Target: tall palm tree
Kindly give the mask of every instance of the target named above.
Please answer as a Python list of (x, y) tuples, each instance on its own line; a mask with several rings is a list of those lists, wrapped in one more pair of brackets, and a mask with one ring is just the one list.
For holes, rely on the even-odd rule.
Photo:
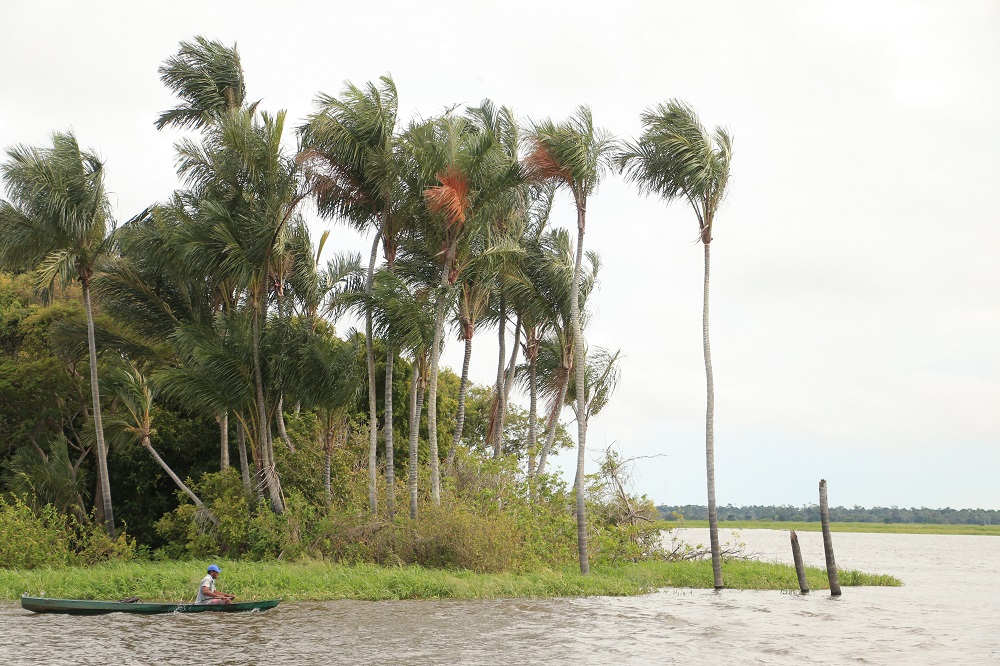
[(110, 207), (104, 185), (104, 164), (93, 152), (81, 150), (74, 134), (57, 132), (52, 135), (52, 148), (42, 148), (20, 145), (7, 150), (8, 159), (1, 168), (9, 199), (0, 201), (0, 266), (16, 269), (39, 268), (39, 284), (49, 291), (60, 277), (64, 283), (77, 278), (81, 284), (86, 315), (93, 414), (97, 446), (97, 463), (103, 519), (108, 535), (115, 536), (115, 530), (107, 462), (107, 450), (102, 425), (96, 347), (91, 299), (91, 282), (98, 261), (109, 246), (107, 231), (113, 224)]
[(682, 101), (672, 100), (646, 110), (641, 117), (643, 133), (637, 142), (628, 144), (619, 157), (619, 163), (629, 179), (637, 184), (641, 191), (658, 195), (669, 201), (682, 198), (692, 206), (699, 226), (699, 237), (704, 250), (703, 311), (703, 349), (707, 389), (706, 430), (706, 457), (709, 523), (715, 589), (723, 589), (716, 506), (714, 450), (714, 383), (709, 340), (709, 298), (710, 248), (714, 220), (725, 194), (732, 156), (732, 137), (726, 129), (717, 126), (712, 134), (703, 126), (694, 110)]
[[(398, 205), (398, 164), (396, 147), (397, 93), (393, 79), (384, 75), (377, 84), (370, 82), (362, 89), (349, 82), (339, 98), (323, 94), (316, 99), (317, 110), (299, 130), (301, 145), (299, 158), (304, 164), (319, 211), (324, 216), (342, 219), (363, 232), (374, 228), (375, 234), (364, 291), (371, 298), (377, 251), (380, 240), (390, 266), (394, 263), (401, 218), (396, 212)], [(376, 458), (378, 438), (374, 348), (372, 338), (372, 314), (370, 304), (365, 313), (369, 419), (369, 510), (374, 515), (377, 511), (377, 477)], [(391, 447), (391, 410), (386, 410), (387, 446)], [(387, 360), (387, 395), (391, 397), (391, 360)], [(391, 504), (394, 490), (390, 483), (388, 490)], [(391, 345), (386, 359), (393, 359)], [(391, 477), (391, 465), (386, 471)]]
[(434, 239), (441, 249), (437, 256), (440, 271), (436, 299), (436, 319), (434, 340), (431, 345), (428, 391), (428, 428), (431, 452), (431, 494), (434, 504), (440, 503), (440, 467), (438, 457), (436, 400), (438, 381), (438, 368), (443, 334), (445, 306), (451, 300), (453, 289), (466, 265), (470, 240), (487, 225), (508, 191), (523, 180), (519, 163), (509, 159), (494, 133), (463, 117), (446, 116), (410, 129), (407, 141), (425, 175), (433, 174), (423, 192), (431, 222), (424, 230), (428, 239)]
[(282, 110), (275, 115), (263, 113), (259, 116), (247, 109), (237, 109), (224, 116), (208, 130), (202, 145), (186, 139), (178, 144), (178, 172), (200, 202), (200, 210), (183, 243), (182, 260), (192, 269), (236, 286), (251, 314), (256, 417), (254, 442), (262, 456), (262, 472), (273, 510), (281, 513), (284, 505), (274, 459), (270, 434), (271, 413), (265, 394), (261, 347), (265, 332), (274, 264), (281, 261), (280, 256), (298, 205), (306, 195), (300, 187), (299, 171), (295, 161), (282, 150), (281, 143), (286, 113)]
[(166, 60), (159, 68), (161, 81), (181, 99), (181, 104), (160, 114), (155, 123), (157, 130), (169, 126), (191, 129), (204, 129), (217, 121), (223, 115), (244, 105), (246, 94), (244, 75), (236, 45), (228, 47), (217, 41), (198, 36), (192, 42), (182, 41), (178, 53)]
[[(532, 150), (527, 159), (528, 170), (539, 180), (551, 181), (570, 190), (576, 207), (578, 235), (571, 300), (577, 386), (585, 386), (584, 340), (580, 320), (579, 291), (584, 253), (587, 201), (612, 163), (617, 143), (607, 131), (594, 127), (590, 108), (582, 105), (573, 116), (559, 124), (546, 119), (534, 127), (531, 134)], [(581, 571), (584, 575), (589, 573), (585, 510), (585, 455), (587, 424), (585, 405), (585, 391), (577, 391), (577, 413), (584, 417), (578, 419), (578, 455), (576, 475), (576, 506), (578, 529), (578, 545)]]

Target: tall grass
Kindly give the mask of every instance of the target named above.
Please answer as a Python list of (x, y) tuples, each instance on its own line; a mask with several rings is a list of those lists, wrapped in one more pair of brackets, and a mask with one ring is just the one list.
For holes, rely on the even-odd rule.
[[(597, 595), (624, 596), (640, 594), (666, 587), (713, 588), (713, 579), (710, 561), (680, 562), (651, 562), (595, 567), (590, 576), (583, 576), (573, 567), (524, 573), (477, 573), (465, 570), (430, 569), (418, 566), (392, 567), (364, 564), (350, 566), (320, 562), (302, 563), (219, 561), (223, 571), (217, 583), (220, 590), (236, 594), (239, 600), (282, 598), (288, 600), (333, 600), (337, 599), (380, 600), (458, 598), (471, 599), (565, 597)], [(18, 599), (22, 593), (60, 598), (116, 599), (137, 595), (144, 600), (192, 601), (208, 562), (131, 562), (106, 563), (86, 568), (42, 568), (25, 571), (0, 569), (0, 599)], [(794, 569), (787, 565), (753, 561), (731, 560), (723, 565), (728, 587), (736, 589), (778, 590), (798, 589)], [(894, 586), (902, 584), (895, 577), (842, 570), (841, 583), (846, 586), (871, 585)], [(806, 569), (812, 589), (827, 588), (825, 571), (815, 567)]]

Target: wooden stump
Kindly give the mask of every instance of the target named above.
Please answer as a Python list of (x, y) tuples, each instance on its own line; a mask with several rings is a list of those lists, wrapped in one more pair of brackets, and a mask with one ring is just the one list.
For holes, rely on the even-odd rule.
[(827, 483), (824, 478), (819, 484), (820, 504), (820, 513), (827, 571), (830, 585), (831, 596), (841, 596), (841, 591), (836, 564), (834, 556), (830, 526), (828, 501), (827, 496)]
[(791, 545), (795, 567), (801, 594), (808, 594), (809, 588), (802, 557), (796, 532), (791, 529), (790, 534)]

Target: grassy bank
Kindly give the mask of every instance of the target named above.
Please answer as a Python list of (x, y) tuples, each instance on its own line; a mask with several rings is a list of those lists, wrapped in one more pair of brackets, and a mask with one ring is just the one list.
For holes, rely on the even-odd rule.
[[(711, 562), (651, 562), (593, 569), (591, 576), (582, 576), (574, 569), (517, 574), (489, 574), (421, 568), (414, 566), (393, 568), (370, 565), (347, 566), (323, 563), (288, 564), (273, 562), (223, 562), (219, 588), (246, 600), (278, 598), (289, 600), (331, 600), (342, 599), (375, 600), (455, 598), (470, 599), (564, 597), (597, 595), (616, 596), (636, 595), (665, 587), (712, 588)], [(85, 568), (40, 569), (27, 571), (0, 570), (0, 599), (17, 600), (22, 593), (62, 598), (116, 599), (136, 595), (145, 600), (192, 600), (203, 571), (203, 564), (178, 562), (162, 563), (134, 562), (106, 564)], [(768, 590), (797, 589), (795, 573), (791, 566), (751, 561), (729, 561), (723, 566), (726, 583), (729, 588)], [(842, 571), (839, 578), (843, 586), (864, 585), (896, 586), (902, 583), (891, 576)], [(808, 575), (812, 589), (828, 588), (824, 570), (809, 568)]]
[[(919, 523), (895, 523), (891, 524), (850, 522), (831, 522), (831, 532), (880, 533), (969, 535), (981, 535), (1000, 536), (1000, 525), (929, 524)], [(718, 527), (728, 529), (759, 529), (809, 531), (821, 532), (821, 524), (816, 522), (764, 521), (720, 521)], [(708, 528), (708, 520), (685, 520), (682, 525), (687, 528)], [(663, 529), (669, 529), (679, 526), (676, 522), (662, 521)]]

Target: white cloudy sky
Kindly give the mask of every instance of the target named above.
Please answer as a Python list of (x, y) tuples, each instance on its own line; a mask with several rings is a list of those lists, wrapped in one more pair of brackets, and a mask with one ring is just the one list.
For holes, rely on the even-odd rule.
[[(818, 479), (828, 478), (832, 504), (1000, 508), (995, 472), (1000, 465), (1000, 187), (1000, 3), (988, 1), (624, 2), (221, 2), (180, 0), (148, 11), (144, 2), (41, 2), (5, 3), (0, 30), (0, 145), (46, 142), (50, 131), (71, 128), (106, 159), (120, 217), (125, 219), (173, 190), (173, 132), (156, 133), (153, 118), (172, 104), (155, 71), (181, 40), (200, 34), (240, 46), (251, 97), (270, 110), (287, 109), (294, 125), (306, 115), (317, 92), (337, 93), (346, 79), (359, 84), (390, 72), (398, 85), (403, 118), (490, 98), (515, 108), (522, 118), (566, 117), (580, 103), (591, 105), (597, 123), (627, 139), (639, 131), (638, 113), (646, 106), (677, 96), (694, 105), (707, 125), (726, 124), (736, 137), (730, 195), (716, 222), (712, 282), (712, 341), (715, 370), (717, 491), (720, 504), (815, 502)], [(623, 382), (611, 405), (590, 424), (591, 452), (613, 444), (638, 460), (634, 485), (660, 503), (704, 503), (704, 378), (701, 354), (702, 253), (689, 210), (640, 197), (618, 177), (609, 177), (590, 204), (587, 242), (605, 261), (590, 342), (624, 350)], [(486, 331), (474, 352), (474, 380), (490, 382), (497, 347)], [(339, 247), (361, 248), (361, 241), (338, 229), (332, 238)], [(557, 218), (571, 223), (571, 201), (563, 198)], [(453, 342), (445, 362), (460, 365), (459, 346)]]

